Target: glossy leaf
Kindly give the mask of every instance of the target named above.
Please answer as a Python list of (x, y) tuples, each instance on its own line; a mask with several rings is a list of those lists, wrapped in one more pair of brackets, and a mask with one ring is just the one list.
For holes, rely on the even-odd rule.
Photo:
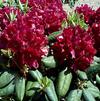
[(39, 82), (36, 82), (28, 81), (26, 87), (26, 96), (33, 96), (37, 90), (41, 89), (41, 84), (40, 86)]
[(87, 70), (87, 73), (91, 75), (92, 74), (99, 73), (100, 71), (100, 64), (99, 64), (96, 62), (95, 62), (92, 64), (91, 65)]
[(45, 67), (50, 68), (55, 68), (56, 66), (56, 62), (53, 56), (48, 56), (50, 57), (45, 57), (42, 59), (42, 63), (43, 63)]
[(48, 80), (49, 84), (48, 85), (44, 90), (47, 96), (50, 101), (58, 101), (57, 94), (56, 96), (55, 88), (53, 83), (49, 78)]
[(62, 33), (59, 31), (57, 31), (52, 33), (48, 36), (48, 40), (51, 41), (55, 39), (55, 38), (60, 34)]
[(56, 88), (58, 96), (60, 97), (64, 97), (68, 91), (71, 83), (72, 77), (72, 73), (71, 72), (67, 70), (68, 71), (65, 70), (61, 72), (60, 72), (58, 77), (57, 86)]
[(30, 70), (29, 73), (34, 79), (40, 82), (41, 82), (41, 81), (43, 77), (41, 73), (37, 70)]
[(96, 77), (96, 81), (99, 85), (100, 83), (100, 77), (97, 73)]
[(82, 91), (83, 90), (77, 89), (75, 90), (70, 91), (70, 93), (69, 93), (67, 98), (66, 101), (81, 101)]
[(94, 60), (95, 62), (100, 63), (100, 57), (98, 57), (94, 56)]
[(96, 98), (100, 99), (100, 93), (99, 89), (96, 89), (92, 87), (87, 88), (87, 90)]
[(73, 7), (75, 3), (75, 0), (68, 0), (70, 7)]
[(21, 77), (19, 77), (16, 81), (15, 89), (17, 97), (19, 101), (23, 101), (24, 96), (25, 92), (25, 78)]
[(77, 73), (78, 77), (82, 80), (88, 80), (87, 74), (85, 72), (78, 70)]
[(14, 75), (11, 73), (7, 71), (3, 72), (0, 76), (0, 88), (4, 87), (5, 86), (11, 82), (14, 78)]
[(86, 89), (83, 89), (83, 96), (85, 100), (86, 101), (96, 101), (92, 94)]
[(3, 88), (0, 89), (0, 97), (3, 96), (7, 96), (14, 93), (14, 89), (15, 85), (13, 81), (11, 83)]

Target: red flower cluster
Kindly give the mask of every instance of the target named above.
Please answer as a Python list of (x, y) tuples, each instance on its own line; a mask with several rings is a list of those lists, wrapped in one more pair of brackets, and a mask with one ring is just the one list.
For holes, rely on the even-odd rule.
[(10, 14), (12, 13), (16, 15), (16, 17), (19, 13), (19, 10), (13, 7), (9, 7), (7, 6), (5, 7), (0, 9), (0, 31), (4, 30), (7, 25), (8, 27), (8, 25), (10, 22)]
[[(1, 23), (0, 26), (1, 30), (0, 39), (0, 49), (10, 49), (14, 54), (13, 60), (14, 62), (15, 60), (19, 67), (23, 67), (25, 65), (36, 68), (39, 67), (39, 64), (41, 60), (42, 56), (43, 56), (47, 53), (43, 50), (45, 48), (47, 44), (47, 40), (44, 34), (45, 33), (47, 34), (52, 32), (55, 31), (59, 30), (59, 28), (61, 28), (62, 21), (65, 19), (66, 19), (66, 14), (63, 10), (61, 0), (28, 0), (28, 5), (30, 8), (28, 12), (24, 15), (23, 13), (19, 13), (18, 15), (17, 9), (16, 11), (14, 7), (5, 7), (0, 10), (0, 19)], [(16, 20), (12, 21), (9, 21), (8, 17), (9, 17), (10, 13), (12, 13), (13, 12), (17, 16)], [(26, 3), (26, 0), (21, 0), (22, 3)], [(7, 13), (8, 16), (6, 16)]]
[(85, 6), (77, 7), (76, 10), (78, 13), (82, 13), (84, 16), (86, 23), (89, 24), (90, 27), (93, 35), (93, 37), (95, 41), (95, 45), (94, 46), (97, 50), (100, 55), (100, 9), (99, 7), (96, 11), (91, 9), (88, 5), (83, 5)]
[[(62, 7), (62, 3), (61, 0), (28, 0), (29, 7), (31, 7), (31, 9), (33, 12), (34, 13), (35, 11), (35, 15), (38, 15), (42, 17), (44, 24), (44, 26), (48, 33), (49, 32), (50, 33), (56, 31), (60, 29), (62, 24), (62, 21), (66, 19), (66, 14)], [(25, 0), (22, 0), (23, 3), (25, 3)]]
[(90, 8), (86, 3), (85, 5), (81, 5), (81, 6), (76, 8), (76, 10), (79, 14), (83, 14), (85, 21), (87, 24), (92, 24), (92, 20), (93, 22), (92, 18), (95, 12), (96, 11), (92, 10), (91, 6)]
[(93, 15), (94, 22), (92, 24), (92, 30), (95, 42), (95, 47), (97, 50), (99, 55), (100, 53), (100, 8), (98, 8), (95, 12), (94, 17)]
[(43, 55), (45, 55), (45, 51), (44, 53), (43, 48), (47, 45), (47, 41), (44, 35), (44, 28), (42, 24), (41, 26), (41, 19), (38, 17), (29, 15), (29, 12), (28, 14), (21, 16), (18, 17), (16, 21), (14, 21), (8, 25), (2, 33), (0, 37), (0, 49), (10, 49), (14, 54), (13, 61), (15, 61), (17, 63), (19, 67), (23, 67), (25, 65), (29, 66), (30, 68), (34, 67), (35, 68), (39, 67), (39, 64)]
[(64, 29), (63, 33), (59, 36), (57, 38), (57, 43), (56, 41), (52, 47), (55, 58), (61, 63), (63, 63), (66, 59), (67, 61), (71, 67), (75, 70), (79, 69), (81, 70), (85, 70), (87, 67), (88, 69), (88, 67), (93, 60), (93, 56), (94, 56), (96, 52), (93, 46), (93, 41), (91, 37), (88, 32), (82, 29), (81, 27), (78, 26), (74, 27), (69, 27), (65, 29)]

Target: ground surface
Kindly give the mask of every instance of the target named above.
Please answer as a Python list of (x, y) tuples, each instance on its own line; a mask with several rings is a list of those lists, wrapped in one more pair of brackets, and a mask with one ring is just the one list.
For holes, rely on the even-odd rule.
[(96, 8), (100, 7), (100, 0), (79, 0), (75, 3), (75, 7), (80, 5), (83, 4), (87, 4), (91, 6), (92, 7), (94, 8), (92, 9), (98, 9)]
[[(82, 5), (87, 4), (94, 9), (98, 9), (96, 8), (100, 7), (100, 0), (80, 0), (76, 1), (76, 2), (73, 8), (74, 9), (78, 6), (82, 6), (80, 5), (84, 4)], [(68, 4), (64, 4), (63, 7), (64, 9), (67, 13), (72, 11), (72, 9), (70, 8)]]

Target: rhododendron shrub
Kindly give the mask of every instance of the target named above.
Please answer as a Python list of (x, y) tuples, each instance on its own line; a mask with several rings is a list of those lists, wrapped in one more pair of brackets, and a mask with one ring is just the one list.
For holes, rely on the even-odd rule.
[[(66, 20), (66, 14), (62, 7), (62, 5), (61, 0), (54, 1), (54, 0), (49, 1), (47, 0), (28, 0), (28, 3), (29, 8), (25, 15), (24, 12), (21, 12), (20, 5), (18, 10), (16, 5), (16, 7), (10, 6), (12, 7), (7, 6), (3, 6), (5, 7), (0, 9), (1, 15), (1, 26), (0, 45), (0, 49), (10, 49), (14, 54), (14, 56), (12, 60), (16, 61), (15, 65), (17, 62), (18, 67), (22, 67), (25, 65), (26, 65), (31, 68), (33, 67), (35, 68), (39, 67), (40, 62), (42, 57), (43, 56), (48, 53), (48, 49), (45, 48), (47, 44), (47, 40), (45, 34), (48, 34), (58, 30), (60, 30), (63, 20)], [(27, 1), (25, 0), (21, 0), (22, 4), (23, 4), (27, 3)], [(43, 50), (46, 49), (46, 51)], [(16, 18), (13, 18), (14, 17)]]
[[(77, 11), (68, 13), (68, 17), (63, 9), (61, 0), (3, 0), (4, 2), (1, 0), (0, 3), (0, 100), (5, 101), (70, 101), (74, 99), (76, 101), (88, 101), (86, 100), (95, 101), (100, 101), (100, 92), (98, 84), (100, 85), (100, 59), (96, 53), (99, 49), (100, 45), (100, 39), (99, 41), (100, 35), (100, 7), (96, 11), (85, 5), (86, 6), (77, 7)], [(73, 6), (74, 0), (69, 0), (70, 6)]]
[(28, 15), (19, 16), (17, 20), (10, 23), (3, 31), (0, 37), (0, 49), (10, 49), (14, 54), (13, 61), (17, 61), (15, 62), (17, 63), (19, 67), (24, 67), (22, 66), (26, 65), (30, 68), (38, 68), (42, 57), (43, 55), (44, 57), (45, 53), (43, 50), (44, 46), (45, 48), (47, 44), (47, 41), (44, 35), (44, 28), (41, 24), (41, 20), (37, 17), (32, 17), (31, 15), (27, 14)]
[(58, 36), (56, 40), (56, 41), (52, 47), (53, 51), (53, 53), (55, 57), (61, 64), (65, 62), (63, 61), (67, 61), (69, 66), (73, 69), (75, 70), (80, 69), (80, 70), (84, 70), (89, 67), (90, 64), (92, 63), (94, 55), (95, 55), (96, 51), (93, 46), (93, 40), (91, 36), (87, 31), (83, 30), (80, 26), (75, 26), (77, 27), (69, 27), (65, 29), (64, 30), (61, 35)]

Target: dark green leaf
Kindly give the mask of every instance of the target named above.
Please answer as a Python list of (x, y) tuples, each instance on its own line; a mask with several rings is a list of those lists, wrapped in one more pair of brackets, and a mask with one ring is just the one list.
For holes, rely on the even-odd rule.
[(50, 57), (45, 57), (42, 59), (42, 63), (43, 63), (45, 67), (50, 68), (55, 68), (56, 66), (56, 62), (53, 56), (48, 56)]
[(59, 97), (64, 97), (68, 91), (71, 83), (72, 77), (72, 73), (71, 72), (67, 70), (67, 72), (65, 69), (64, 71), (60, 72), (58, 78), (56, 90), (57, 90), (57, 95), (58, 93)]
[(85, 72), (78, 70), (77, 73), (78, 77), (82, 80), (88, 80), (87, 74)]
[(43, 77), (41, 73), (37, 70), (30, 70), (29, 73), (33, 78), (39, 82), (41, 82), (41, 81)]
[(7, 71), (3, 72), (0, 76), (0, 88), (4, 87), (5, 86), (11, 82), (14, 78), (14, 75), (11, 73)]
[(25, 78), (21, 77), (19, 77), (16, 81), (15, 89), (18, 100), (21, 101), (23, 100), (25, 92)]
[(14, 89), (15, 85), (13, 81), (11, 83), (3, 88), (0, 89), (0, 96), (7, 96), (14, 93)]
[(100, 99), (100, 92), (98, 88), (96, 88), (90, 87), (86, 89), (96, 98)]
[(73, 7), (75, 3), (75, 0), (68, 0), (70, 7)]
[(62, 32), (59, 31), (51, 33), (48, 37), (48, 40), (51, 41), (55, 39), (59, 34), (62, 34), (60, 33)]
[(100, 83), (100, 77), (97, 73), (96, 75), (96, 81), (99, 85)]
[(67, 0), (62, 0), (62, 3), (65, 3), (66, 1)]
[(86, 89), (83, 89), (83, 94), (85, 101), (96, 101), (92, 94)]
[(100, 57), (98, 57), (94, 56), (94, 60), (95, 62), (100, 63)]
[(77, 89), (75, 90), (70, 91), (70, 93), (69, 93), (67, 98), (66, 101), (81, 101), (82, 91), (83, 90)]
[(50, 101), (58, 101), (57, 94), (56, 96), (55, 88), (53, 83), (49, 78), (48, 80), (49, 84), (44, 90), (47, 96)]
[(100, 98), (100, 91), (99, 90), (96, 86), (91, 83), (91, 81), (86, 81), (88, 82), (84, 83), (86, 89), (91, 93), (93, 97), (98, 98)]
[(33, 96), (34, 95), (36, 91), (41, 89), (41, 84), (40, 86), (39, 82), (36, 82), (28, 81), (26, 87), (26, 96)]

